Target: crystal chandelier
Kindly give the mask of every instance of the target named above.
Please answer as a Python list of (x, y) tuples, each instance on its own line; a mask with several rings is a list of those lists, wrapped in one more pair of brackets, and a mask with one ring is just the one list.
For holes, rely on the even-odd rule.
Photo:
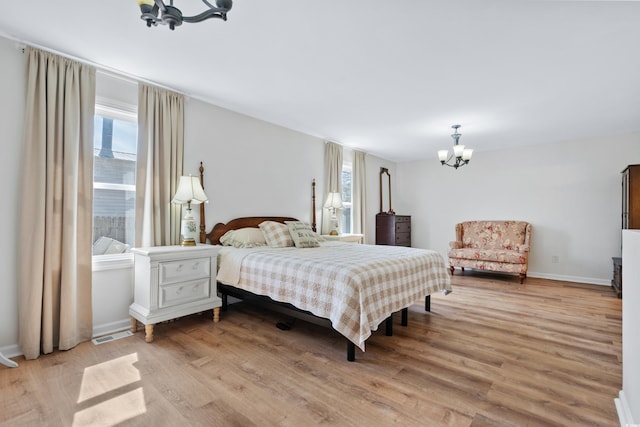
[(203, 21), (210, 18), (219, 18), (225, 21), (227, 20), (227, 13), (232, 7), (232, 0), (215, 0), (216, 6), (214, 6), (206, 0), (201, 0), (209, 9), (197, 15), (191, 16), (183, 16), (181, 11), (173, 5), (173, 0), (169, 0), (169, 5), (166, 5), (163, 0), (137, 0), (142, 14), (140, 18), (146, 22), (148, 27), (155, 26), (159, 24), (169, 25), (170, 30), (174, 30), (176, 26), (180, 26), (184, 22), (194, 23)]
[[(459, 139), (461, 135), (458, 130), (461, 126), (457, 124), (450, 126), (454, 129), (454, 133), (450, 136), (454, 139), (454, 146), (450, 155), (449, 150), (438, 150), (438, 158), (442, 165), (446, 165), (456, 169), (469, 163), (472, 156), (473, 150), (459, 144)], [(454, 159), (455, 163), (449, 163)]]

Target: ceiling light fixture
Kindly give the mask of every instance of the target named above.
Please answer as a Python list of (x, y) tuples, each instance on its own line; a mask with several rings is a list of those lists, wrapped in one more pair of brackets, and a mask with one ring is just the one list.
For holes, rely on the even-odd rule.
[[(459, 139), (461, 135), (458, 130), (461, 126), (458, 124), (450, 126), (455, 130), (451, 137), (453, 138), (454, 142), (452, 153), (450, 155), (448, 150), (438, 150), (438, 158), (442, 165), (446, 165), (456, 169), (469, 163), (472, 156), (473, 150), (467, 148), (463, 145), (459, 145)], [(455, 163), (448, 163), (453, 159), (455, 159)]]
[(184, 22), (194, 23), (203, 21), (210, 18), (219, 18), (225, 21), (227, 20), (227, 13), (232, 7), (232, 0), (215, 0), (216, 6), (214, 6), (206, 0), (201, 0), (209, 9), (197, 15), (191, 16), (183, 16), (181, 11), (176, 7), (173, 6), (173, 0), (170, 0), (169, 5), (165, 5), (164, 0), (138, 0), (138, 4), (142, 13), (141, 18), (146, 22), (148, 27), (155, 26), (159, 24), (169, 25), (170, 30), (174, 30), (176, 26), (180, 26)]

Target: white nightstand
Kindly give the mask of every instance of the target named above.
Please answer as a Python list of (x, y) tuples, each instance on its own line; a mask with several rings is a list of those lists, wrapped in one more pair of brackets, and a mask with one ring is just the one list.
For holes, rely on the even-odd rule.
[(136, 332), (138, 320), (145, 325), (146, 341), (153, 342), (153, 328), (156, 323), (207, 310), (214, 309), (213, 321), (218, 323), (221, 300), (217, 295), (217, 284), (216, 279), (218, 246), (206, 245), (200, 245), (192, 247), (171, 246), (135, 248), (130, 251), (134, 254), (134, 302), (130, 305), (129, 312), (131, 316), (131, 331)]
[(363, 244), (363, 234), (341, 234), (339, 235), (321, 235), (325, 240), (332, 241), (339, 241)]

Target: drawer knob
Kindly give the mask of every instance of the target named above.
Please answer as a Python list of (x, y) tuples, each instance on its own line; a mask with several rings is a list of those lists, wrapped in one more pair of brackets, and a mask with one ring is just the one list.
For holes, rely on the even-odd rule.
[(178, 295), (182, 292), (183, 288), (182, 286), (180, 287), (176, 290), (176, 295)]
[(199, 262), (195, 262), (192, 266), (192, 270), (197, 270), (199, 266)]
[(183, 264), (179, 264), (176, 269), (176, 271), (180, 272), (182, 270), (183, 266)]

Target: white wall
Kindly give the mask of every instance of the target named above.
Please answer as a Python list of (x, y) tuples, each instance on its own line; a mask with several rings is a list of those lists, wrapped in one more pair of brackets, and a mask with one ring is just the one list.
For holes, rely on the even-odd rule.
[(637, 361), (640, 353), (640, 337), (638, 333), (638, 326), (640, 322), (640, 312), (638, 308), (640, 301), (640, 230), (624, 230), (623, 235), (623, 250), (622, 256), (623, 260), (622, 279), (623, 287), (622, 316), (622, 352), (623, 388), (616, 403), (621, 426), (636, 425), (640, 422), (640, 365)]
[[(640, 134), (626, 135), (487, 152), (476, 151), (470, 164), (457, 170), (439, 164), (436, 159), (397, 164), (398, 191), (396, 211), (412, 215), (412, 238), (414, 246), (434, 249), (446, 256), (449, 242), (455, 239), (454, 228), (456, 223), (467, 220), (514, 219), (527, 221), (533, 224), (529, 272), (532, 276), (606, 285), (610, 284), (612, 273), (611, 256), (621, 256), (621, 171), (629, 164), (640, 163)], [(552, 263), (552, 256), (558, 256), (559, 263)]]
[(0, 157), (0, 182), (5, 184), (3, 191), (3, 202), (4, 208), (0, 210), (0, 220), (3, 232), (0, 241), (0, 269), (3, 273), (0, 283), (0, 352), (10, 355), (16, 352), (18, 339), (17, 324), (17, 266), (16, 243), (18, 239), (17, 221), (18, 213), (20, 175), (29, 171), (21, 171), (22, 151), (22, 136), (23, 128), (25, 79), (24, 75), (25, 55), (15, 47), (15, 43), (0, 37), (0, 61), (3, 76), (0, 80), (0, 123), (2, 155)]
[[(307, 222), (311, 222), (311, 182), (316, 179), (317, 206), (319, 207), (324, 185), (324, 144), (322, 140), (193, 99), (188, 99), (185, 104), (185, 136), (184, 173), (197, 176), (199, 164), (203, 162), (205, 169), (204, 188), (209, 200), (206, 209), (206, 224), (208, 232), (217, 222), (225, 222), (238, 216), (291, 216)], [(320, 223), (320, 211), (318, 210), (318, 223)], [(193, 213), (200, 212), (197, 206)]]

